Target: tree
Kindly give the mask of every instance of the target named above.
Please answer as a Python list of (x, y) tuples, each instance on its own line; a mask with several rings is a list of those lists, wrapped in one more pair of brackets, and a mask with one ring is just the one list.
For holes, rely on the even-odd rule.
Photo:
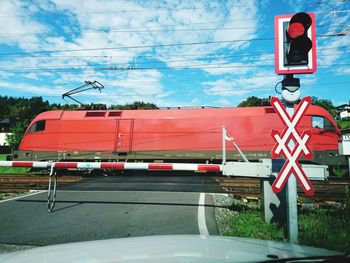
[(255, 96), (250, 96), (245, 100), (238, 104), (238, 107), (247, 107), (264, 106), (270, 106), (270, 103), (268, 98), (264, 98), (262, 99)]
[(336, 118), (337, 114), (336, 110), (333, 104), (330, 100), (324, 99), (320, 99), (316, 97), (312, 97), (312, 104), (315, 105), (320, 106), (325, 109), (331, 114), (333, 118)]
[(26, 129), (30, 123), (39, 113), (50, 110), (50, 106), (48, 101), (43, 101), (42, 97), (33, 97), (29, 99), (23, 98), (16, 98), (0, 97), (0, 101), (6, 104), (6, 108), (1, 108), (0, 116), (9, 118), (15, 120), (15, 126), (11, 130), (11, 134), (7, 136), (6, 141), (11, 147), (16, 148), (18, 147)]
[(142, 101), (136, 101), (131, 104), (121, 105), (112, 105), (107, 108), (110, 109), (117, 109), (121, 110), (132, 109), (158, 109), (158, 108), (155, 104), (151, 103), (146, 103)]
[(17, 149), (22, 139), (28, 125), (26, 122), (20, 121), (21, 122), (17, 122), (13, 128), (11, 129), (11, 133), (6, 135), (6, 141), (9, 146), (13, 148)]

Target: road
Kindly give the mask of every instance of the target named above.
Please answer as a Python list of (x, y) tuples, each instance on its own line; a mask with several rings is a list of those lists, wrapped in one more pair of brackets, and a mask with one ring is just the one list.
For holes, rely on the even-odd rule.
[(0, 244), (10, 244), (38, 246), (81, 241), (137, 236), (160, 235), (193, 234), (207, 234), (214, 235), (218, 234), (214, 213), (214, 207), (210, 195), (201, 192), (219, 192), (220, 190), (211, 177), (196, 176), (192, 177), (178, 176), (171, 177), (167, 176), (125, 176), (121, 177), (109, 177), (89, 178), (81, 182), (60, 188), (57, 193), (57, 200), (54, 213), (49, 214), (46, 209), (47, 192), (40, 193), (10, 201), (0, 202)]

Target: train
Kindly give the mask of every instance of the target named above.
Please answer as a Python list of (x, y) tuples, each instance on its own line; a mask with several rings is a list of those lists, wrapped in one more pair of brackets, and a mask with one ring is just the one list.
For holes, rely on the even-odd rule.
[[(283, 130), (283, 125), (272, 106), (260, 107), (214, 108), (203, 107), (197, 108), (162, 109), (146, 110), (56, 110), (44, 112), (35, 117), (28, 127), (17, 150), (12, 152), (12, 160), (31, 161), (119, 161), (140, 162), (144, 161), (159, 162), (187, 162), (222, 163), (222, 127), (224, 126), (249, 161), (257, 161), (261, 159), (271, 158), (270, 152), (274, 144), (271, 134), (271, 129)], [(335, 121), (329, 113), (321, 107), (312, 104), (298, 126), (300, 130), (312, 130), (312, 136), (310, 146), (314, 155), (312, 161), (302, 160), (316, 164), (335, 165), (345, 165), (346, 159), (338, 154), (338, 143), (341, 139), (341, 134)], [(227, 147), (227, 160), (241, 160), (241, 156), (235, 147), (228, 142)]]

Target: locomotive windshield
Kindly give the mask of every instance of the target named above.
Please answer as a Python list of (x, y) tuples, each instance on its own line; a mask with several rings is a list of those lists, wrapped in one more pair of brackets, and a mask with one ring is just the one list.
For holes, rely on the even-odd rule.
[(312, 126), (313, 128), (322, 129), (329, 131), (336, 131), (336, 128), (334, 126), (327, 118), (319, 116), (312, 116)]
[(46, 130), (45, 129), (46, 122), (45, 120), (41, 120), (41, 121), (36, 122), (32, 125), (28, 131), (29, 134), (38, 132)]

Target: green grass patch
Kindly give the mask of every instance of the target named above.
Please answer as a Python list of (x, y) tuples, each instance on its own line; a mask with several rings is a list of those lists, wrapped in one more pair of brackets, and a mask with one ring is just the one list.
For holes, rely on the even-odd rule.
[(331, 210), (326, 210), (324, 209), (309, 211), (305, 213), (301, 213), (298, 217), (299, 231), (299, 241), (303, 244), (342, 251), (350, 251), (350, 206), (344, 206)]
[(227, 225), (230, 226), (222, 234), (229, 236), (243, 237), (247, 237), (257, 239), (273, 240), (277, 240), (282, 241), (284, 238), (284, 234), (282, 229), (278, 228), (277, 224), (270, 224), (265, 222), (261, 217), (261, 213), (258, 211), (244, 211), (233, 215), (233, 216), (228, 219)]
[(343, 129), (350, 128), (350, 120), (337, 120), (337, 123), (340, 129)]
[[(299, 243), (311, 246), (347, 252), (350, 251), (350, 205), (342, 205), (331, 209), (323, 209), (303, 211), (298, 214), (299, 234)], [(282, 241), (286, 239), (283, 229), (274, 223), (269, 224), (265, 222), (261, 212), (257, 210), (246, 210), (244, 211), (231, 213), (231, 215), (225, 219), (225, 228), (222, 233), (223, 235), (241, 237), (245, 237), (258, 239)]]
[(348, 175), (348, 168), (344, 166), (333, 166), (329, 167), (330, 171), (330, 175), (332, 176), (339, 177), (347, 177)]
[[(25, 174), (29, 172), (30, 170), (29, 168), (13, 167), (0, 167), (0, 174)], [(0, 161), (6, 160), (6, 154), (0, 154)]]

